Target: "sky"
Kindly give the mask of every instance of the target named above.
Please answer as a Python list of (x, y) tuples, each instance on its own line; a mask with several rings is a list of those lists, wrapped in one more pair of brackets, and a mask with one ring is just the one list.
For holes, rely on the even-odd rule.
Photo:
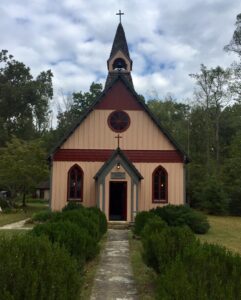
[(107, 76), (107, 62), (119, 20), (116, 14), (120, 8), (124, 13), (122, 20), (133, 64), (132, 76), (136, 92), (149, 99), (154, 97), (163, 98), (169, 93), (180, 102), (192, 97), (194, 86), (194, 80), (188, 74), (199, 72), (202, 63), (209, 67), (223, 66), (228, 67), (233, 61), (238, 59), (235, 55), (224, 52), (223, 48), (231, 40), (235, 27), (236, 14), (241, 13), (241, 0), (100, 0), (0, 0), (0, 49), (7, 49), (15, 58), (31, 68), (32, 75), (36, 76), (42, 71), (51, 69), (53, 73), (54, 97), (53, 105), (57, 107), (63, 97), (73, 92), (84, 91), (88, 90), (92, 82), (104, 83)]

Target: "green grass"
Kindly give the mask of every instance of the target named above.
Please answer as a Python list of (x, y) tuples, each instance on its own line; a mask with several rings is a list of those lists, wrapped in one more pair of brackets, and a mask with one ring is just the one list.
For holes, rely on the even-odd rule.
[(201, 241), (209, 242), (208, 243), (218, 244), (224, 246), (229, 249), (240, 254), (241, 254), (241, 217), (221, 216), (208, 216), (208, 219), (211, 227), (207, 234), (203, 235), (197, 235), (198, 239), (199, 237)]
[(7, 213), (0, 213), (0, 226), (20, 221), (31, 217), (34, 213), (48, 209), (48, 206), (44, 203), (35, 203), (31, 202), (33, 203), (28, 203), (26, 208), (24, 209), (20, 209), (20, 208)]
[(132, 235), (129, 240), (130, 250), (130, 256), (133, 272), (137, 287), (139, 299), (144, 300), (148, 300), (155, 299), (155, 288), (156, 284), (155, 284), (157, 277), (156, 273), (145, 265), (142, 259), (141, 252), (142, 248), (141, 241), (139, 240), (134, 239), (133, 240)]

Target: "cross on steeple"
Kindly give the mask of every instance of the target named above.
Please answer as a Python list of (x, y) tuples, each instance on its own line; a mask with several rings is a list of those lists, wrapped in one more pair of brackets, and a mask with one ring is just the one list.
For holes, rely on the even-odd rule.
[(118, 11), (120, 12), (115, 14), (118, 15), (119, 15), (119, 20), (121, 24), (121, 16), (125, 14), (121, 12), (121, 10)]
[(122, 138), (119, 134), (116, 136), (114, 137), (118, 139), (118, 149), (119, 147), (121, 137)]

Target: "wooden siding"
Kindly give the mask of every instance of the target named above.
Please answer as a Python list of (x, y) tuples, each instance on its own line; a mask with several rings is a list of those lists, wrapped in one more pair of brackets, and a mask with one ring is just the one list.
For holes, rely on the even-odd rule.
[[(95, 181), (93, 177), (101, 167), (103, 163), (101, 162), (68, 162), (54, 161), (53, 164), (52, 188), (51, 199), (51, 206), (53, 210), (60, 210), (67, 204), (67, 177), (68, 171), (74, 164), (78, 164), (82, 168), (84, 175), (83, 205), (88, 206), (93, 206), (97, 205), (97, 189)], [(139, 193), (138, 210), (148, 210), (154, 207), (163, 205), (161, 204), (152, 204), (152, 174), (156, 167), (160, 165), (164, 167), (168, 174), (168, 199), (171, 204), (184, 204), (183, 167), (183, 163), (134, 163), (135, 166), (145, 179), (140, 181), (138, 189)], [(108, 212), (109, 200), (108, 196), (109, 182), (110, 179), (108, 174), (105, 184), (105, 211), (108, 217)], [(130, 206), (130, 180), (128, 177), (128, 197), (127, 201), (128, 205), (128, 221), (131, 217), (129, 210)], [(99, 188), (100, 195), (99, 199), (102, 209), (102, 193), (103, 187)], [(134, 202), (134, 211), (135, 209), (135, 200)]]
[[(60, 149), (54, 154), (53, 159), (55, 161), (99, 161), (104, 162), (110, 158), (114, 150), (106, 149), (105, 150), (101, 149)], [(135, 162), (183, 162), (182, 155), (178, 151), (172, 150), (163, 150), (165, 151), (159, 150), (123, 150), (124, 153), (130, 161)]]
[(88, 206), (96, 206), (96, 192), (95, 194), (96, 188), (95, 181), (93, 178), (96, 173), (103, 164), (99, 162), (81, 162), (81, 164), (78, 162), (53, 162), (52, 184), (51, 202), (51, 206), (53, 210), (61, 210), (67, 203), (67, 180), (68, 172), (71, 167), (76, 164), (82, 168), (84, 177), (83, 198), (83, 205)]
[(139, 190), (139, 211), (152, 209), (156, 207), (166, 205), (159, 203), (152, 203), (152, 174), (155, 169), (159, 166), (165, 168), (168, 174), (168, 204), (174, 204), (178, 205), (180, 204), (184, 204), (184, 200), (183, 169), (183, 163), (164, 163), (160, 164), (152, 163), (144, 164), (146, 163), (134, 163), (135, 167), (137, 168), (144, 178), (141, 183)]
[[(115, 137), (117, 134), (110, 129), (107, 123), (107, 119), (112, 110), (93, 110), (87, 117), (66, 141), (62, 146), (61, 149), (116, 149), (117, 145), (117, 141)], [(131, 124), (127, 131), (121, 133), (122, 138), (120, 142), (120, 148), (126, 150), (175, 150), (174, 146), (170, 142), (146, 113), (143, 111), (136, 111), (127, 111), (131, 119)]]

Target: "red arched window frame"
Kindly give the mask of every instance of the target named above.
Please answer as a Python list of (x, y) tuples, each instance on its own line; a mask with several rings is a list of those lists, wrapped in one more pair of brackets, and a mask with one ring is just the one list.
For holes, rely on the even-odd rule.
[(76, 164), (69, 169), (68, 173), (67, 192), (67, 200), (70, 201), (77, 201), (82, 202), (83, 200), (83, 184), (84, 176), (82, 169)]
[(161, 166), (158, 166), (154, 171), (152, 175), (152, 202), (155, 203), (167, 203), (168, 201), (168, 174), (166, 170)]

